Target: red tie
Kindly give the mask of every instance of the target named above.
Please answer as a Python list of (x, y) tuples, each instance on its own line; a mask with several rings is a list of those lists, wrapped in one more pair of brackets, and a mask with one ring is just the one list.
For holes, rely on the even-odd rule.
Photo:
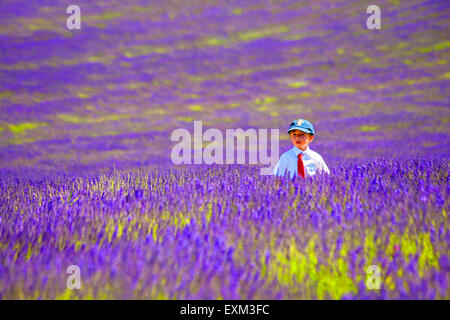
[(305, 170), (304, 165), (302, 159), (303, 154), (301, 152), (298, 156), (298, 164), (297, 162), (298, 175), (302, 177), (303, 178), (305, 178)]

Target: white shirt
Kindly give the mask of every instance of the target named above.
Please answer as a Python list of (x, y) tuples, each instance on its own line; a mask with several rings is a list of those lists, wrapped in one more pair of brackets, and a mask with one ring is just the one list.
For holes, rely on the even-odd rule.
[(304, 151), (295, 146), (289, 150), (282, 154), (277, 164), (274, 169), (273, 174), (277, 176), (285, 176), (287, 172), (291, 178), (298, 175), (297, 163), (299, 154), (303, 153), (302, 159), (305, 169), (306, 176), (311, 176), (315, 174), (319, 171), (322, 171), (329, 174), (330, 172), (322, 157), (317, 152), (313, 151), (307, 146), (306, 150)]

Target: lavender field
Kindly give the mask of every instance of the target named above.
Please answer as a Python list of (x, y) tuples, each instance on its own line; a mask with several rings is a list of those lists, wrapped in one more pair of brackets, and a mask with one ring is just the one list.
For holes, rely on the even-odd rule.
[[(375, 1), (382, 11), (382, 29), (368, 31), (366, 7), (373, 1), (217, 1), (81, 1), (81, 30), (67, 30), (67, 1), (5, 1), (0, 2), (0, 299), (449, 299), (449, 164), (450, 152), (449, 109), (450, 7), (448, 1)], [(285, 131), (292, 120), (300, 118), (311, 120), (317, 133), (310, 148), (320, 153), (332, 172), (302, 180), (260, 175), (258, 165), (174, 165), (171, 160), (171, 133), (177, 128), (193, 129), (193, 121), (202, 120), (204, 128), (280, 128), (280, 154), (292, 146)], [(82, 289), (67, 288), (68, 266), (80, 267)], [(380, 289), (368, 288), (366, 268), (373, 264), (380, 269)]]

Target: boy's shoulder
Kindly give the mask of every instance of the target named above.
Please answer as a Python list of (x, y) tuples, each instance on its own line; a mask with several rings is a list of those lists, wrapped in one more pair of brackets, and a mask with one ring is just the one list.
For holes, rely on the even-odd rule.
[[(293, 148), (286, 150), (281, 156), (280, 159), (283, 158), (289, 159), (290, 158), (297, 159), (296, 153), (295, 152)], [(310, 158), (320, 161), (323, 161), (323, 159), (321, 155), (319, 153), (308, 148), (308, 152), (307, 153)]]
[(281, 157), (293, 157), (291, 156), (295, 157), (295, 153), (293, 149), (294, 148), (291, 148), (289, 149), (282, 154)]
[(318, 153), (317, 152), (310, 149), (309, 149), (308, 153), (310, 157), (311, 157), (318, 160), (323, 160), (322, 156)]

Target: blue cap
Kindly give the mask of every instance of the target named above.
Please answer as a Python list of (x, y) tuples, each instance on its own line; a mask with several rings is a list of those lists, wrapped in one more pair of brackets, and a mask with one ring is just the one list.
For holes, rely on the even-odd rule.
[(308, 120), (302, 119), (297, 119), (299, 120), (294, 120), (290, 125), (289, 130), (288, 128), (288, 133), (293, 130), (299, 130), (306, 133), (310, 133), (314, 135), (314, 133), (315, 135), (313, 126)]

